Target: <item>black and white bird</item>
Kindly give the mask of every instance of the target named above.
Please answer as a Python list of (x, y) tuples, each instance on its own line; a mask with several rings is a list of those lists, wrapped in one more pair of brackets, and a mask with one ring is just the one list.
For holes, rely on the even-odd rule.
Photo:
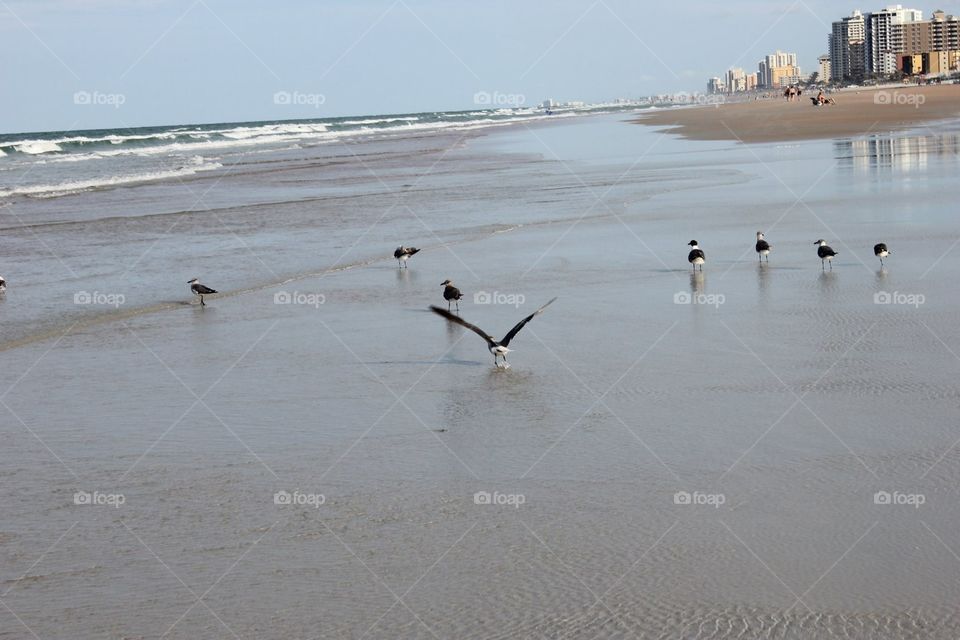
[(832, 271), (832, 259), (839, 254), (827, 245), (825, 240), (820, 239), (813, 244), (818, 245), (817, 252), (822, 264), (822, 268), (825, 268), (825, 263), (829, 261)]
[(1, 277), (0, 275), (0, 293), (4, 293), (6, 290), (6, 282), (2, 275)]
[(883, 265), (883, 258), (884, 258), (890, 255), (890, 253), (885, 243), (879, 243), (874, 246), (874, 253), (879, 259), (882, 267)]
[[(509, 368), (507, 361), (507, 355), (511, 350), (507, 347), (511, 341), (527, 323), (542, 312), (558, 298), (554, 298), (526, 317), (517, 324), (499, 341), (474, 325), (451, 313), (435, 306), (430, 307), (431, 311), (445, 318), (449, 321), (467, 328), (479, 335), (487, 342), (488, 348), (495, 358), (495, 367)], [(500, 358), (504, 359), (501, 365)]]
[(448, 302), (448, 312), (450, 309), (451, 303), (456, 303), (456, 308), (459, 313), (459, 300), (461, 300), (463, 296), (460, 290), (454, 286), (452, 281), (449, 279), (440, 284), (444, 287), (443, 294), (444, 299)]
[(688, 255), (688, 261), (693, 265), (693, 269), (695, 270), (699, 264), (701, 272), (702, 270), (702, 266), (705, 262), (705, 254), (699, 247), (697, 240), (692, 240), (687, 244), (692, 248)]
[(217, 293), (217, 291), (200, 283), (198, 278), (192, 278), (187, 284), (191, 285), (191, 291), (200, 297), (201, 305), (205, 307), (205, 304), (203, 296), (205, 295)]
[(759, 231), (756, 234), (756, 242), (755, 249), (758, 255), (758, 259), (762, 262), (765, 255), (769, 263), (769, 254), (772, 248), (772, 247), (764, 238), (763, 232)]
[(404, 247), (402, 245), (396, 249), (393, 256), (398, 260), (398, 266), (401, 268), (405, 267), (407, 260), (421, 250), (413, 247)]

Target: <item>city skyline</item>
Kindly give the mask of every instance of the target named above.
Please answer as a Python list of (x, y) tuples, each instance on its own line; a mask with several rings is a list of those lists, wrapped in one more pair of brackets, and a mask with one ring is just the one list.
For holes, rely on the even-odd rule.
[[(718, 59), (730, 66), (744, 66), (778, 47), (797, 52), (805, 69), (823, 52), (822, 33), (837, 11), (827, 0), (771, 4), (755, 0), (715, 3), (695, 2), (684, 8), (681, 21), (672, 6), (641, 6), (622, 0), (605, 0), (589, 4), (565, 2), (516, 5), (505, 2), (458, 5), (455, 12), (436, 0), (333, 2), (317, 5), (291, 0), (268, 8), (248, 0), (145, 0), (132, 4), (118, 1), (12, 0), (0, 6), (3, 51), (18, 64), (5, 67), (6, 96), (0, 110), (6, 132), (188, 123), (308, 118), (472, 108), (476, 92), (520, 96), (528, 107), (546, 99), (600, 101), (698, 89)], [(304, 99), (278, 105), (272, 98), (280, 91)], [(754, 34), (747, 41), (716, 36), (736, 30)], [(89, 104), (75, 104), (72, 97), (80, 91), (92, 96)]]

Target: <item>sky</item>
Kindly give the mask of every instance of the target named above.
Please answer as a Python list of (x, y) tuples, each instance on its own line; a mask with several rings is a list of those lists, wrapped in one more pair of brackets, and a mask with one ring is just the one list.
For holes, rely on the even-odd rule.
[(533, 106), (545, 99), (594, 101), (705, 89), (707, 79), (735, 66), (754, 72), (759, 58), (778, 49), (798, 53), (805, 75), (815, 70), (817, 56), (826, 52), (829, 24), (854, 9), (830, 0), (753, 0), (661, 2), (642, 0), (312, 0), (0, 0), (0, 132), (20, 132), (302, 118), (469, 109), (488, 95), (492, 104)]

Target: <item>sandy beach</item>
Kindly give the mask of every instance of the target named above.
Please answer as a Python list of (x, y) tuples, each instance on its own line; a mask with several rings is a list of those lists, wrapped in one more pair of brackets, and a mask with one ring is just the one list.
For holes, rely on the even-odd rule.
[(773, 98), (747, 102), (662, 110), (642, 115), (636, 122), (646, 125), (667, 127), (667, 131), (695, 140), (731, 140), (745, 142), (769, 142), (856, 136), (900, 130), (935, 121), (956, 117), (960, 112), (960, 85), (918, 86), (905, 85), (895, 88), (851, 90), (830, 94), (837, 104), (813, 107), (810, 100), (816, 93), (804, 93), (798, 101), (789, 102), (782, 98)]
[[(957, 638), (960, 454), (956, 448), (960, 335), (956, 325), (958, 128), (780, 145), (686, 140), (633, 124), (621, 113), (454, 135), (447, 133), (245, 155), (236, 173), (45, 199), (21, 199), (5, 211), (5, 240), (29, 271), (16, 275), (0, 306), (11, 337), (0, 348), (0, 601), (0, 640), (250, 639), (777, 638), (942, 639)], [(480, 337), (428, 313), (449, 277), (465, 292), (461, 315), (497, 336), (554, 295), (559, 299), (511, 342), (510, 369), (498, 369)], [(72, 303), (77, 290), (125, 293), (121, 308)], [(192, 275), (222, 291), (201, 309), (185, 284)], [(823, 236), (840, 252), (832, 271), (823, 271), (812, 242)], [(686, 243), (695, 237), (707, 254), (704, 272), (691, 274)], [(758, 265), (752, 243), (760, 228), (774, 247), (769, 264)], [(423, 248), (401, 271), (391, 253), (400, 242)], [(206, 188), (213, 191), (210, 208), (175, 207)], [(883, 269), (871, 252), (878, 240), (893, 251)]]

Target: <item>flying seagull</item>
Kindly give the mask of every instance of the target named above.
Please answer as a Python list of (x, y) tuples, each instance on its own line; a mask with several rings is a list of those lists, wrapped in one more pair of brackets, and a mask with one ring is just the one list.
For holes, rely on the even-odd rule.
[(891, 255), (885, 243), (879, 243), (874, 246), (874, 253), (880, 260), (881, 266), (883, 266), (883, 258)]
[(697, 240), (692, 240), (687, 244), (692, 248), (688, 255), (688, 260), (693, 266), (695, 271), (698, 264), (699, 265), (702, 272), (702, 266), (705, 262), (705, 254), (699, 247)]
[[(430, 307), (431, 311), (445, 318), (449, 321), (460, 325), (471, 330), (480, 336), (487, 342), (488, 348), (495, 358), (495, 367), (509, 368), (506, 357), (507, 353), (511, 351), (508, 347), (509, 343), (524, 326), (536, 316), (543, 311), (558, 298), (555, 297), (515, 325), (505, 336), (502, 340), (498, 341), (476, 326), (449, 312), (435, 306)], [(502, 356), (503, 360), (502, 366), (499, 360)]]
[(444, 287), (443, 296), (448, 303), (448, 312), (450, 309), (451, 302), (455, 302), (458, 313), (459, 311), (459, 301), (463, 296), (460, 290), (454, 286), (452, 281), (449, 279), (440, 284)]
[(825, 240), (820, 239), (813, 244), (819, 245), (817, 253), (821, 260), (823, 269), (825, 262), (830, 262), (832, 271), (832, 261), (835, 256), (838, 255), (832, 248), (827, 245)]
[(187, 284), (191, 285), (191, 290), (194, 294), (199, 296), (201, 301), (201, 305), (205, 307), (205, 303), (203, 297), (205, 295), (217, 293), (217, 291), (200, 283), (198, 278), (192, 278)]
[(765, 255), (769, 263), (769, 254), (772, 248), (770, 244), (765, 240), (763, 232), (758, 231), (756, 235), (756, 243), (755, 248), (758, 255), (758, 259), (762, 262)]
[(402, 268), (405, 266), (408, 259), (420, 251), (421, 250), (413, 247), (404, 247), (402, 245), (396, 249), (393, 256), (398, 260), (398, 266)]

